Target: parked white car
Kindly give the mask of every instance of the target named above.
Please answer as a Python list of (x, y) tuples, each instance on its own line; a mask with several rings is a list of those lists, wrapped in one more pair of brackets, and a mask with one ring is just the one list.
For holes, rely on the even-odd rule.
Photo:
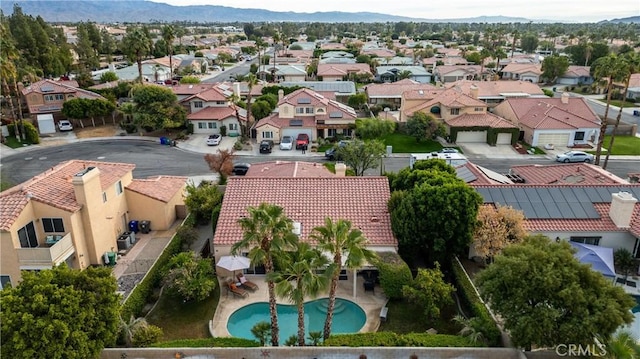
[(66, 120), (60, 120), (58, 123), (58, 128), (61, 132), (64, 131), (72, 131), (73, 129), (73, 127), (70, 121)]
[(281, 141), (279, 146), (281, 150), (292, 150), (293, 144), (293, 137), (289, 136), (284, 136)]
[(222, 135), (218, 134), (212, 134), (214, 135), (209, 135), (206, 141), (207, 145), (210, 146), (216, 146), (220, 144)]
[(556, 161), (559, 162), (569, 163), (570, 162), (582, 162), (589, 163), (593, 162), (594, 156), (585, 152), (581, 151), (569, 151), (562, 154), (556, 155)]

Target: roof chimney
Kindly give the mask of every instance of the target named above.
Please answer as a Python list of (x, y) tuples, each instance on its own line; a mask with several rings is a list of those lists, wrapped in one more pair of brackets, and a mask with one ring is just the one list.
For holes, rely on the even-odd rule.
[(239, 98), (240, 98), (240, 83), (238, 82), (234, 82), (233, 87), (234, 94)]
[(470, 88), (470, 96), (475, 99), (478, 99), (479, 93), (478, 95), (479, 89), (476, 85), (472, 85)]
[(283, 99), (284, 95), (284, 91), (281, 89), (279, 90), (278, 91), (278, 99), (279, 101)]
[(569, 102), (569, 97), (570, 97), (569, 93), (565, 92), (563, 92), (561, 96), (561, 100), (562, 104), (568, 104)]
[(335, 166), (335, 173), (337, 177), (345, 177), (346, 175), (346, 166), (344, 163), (338, 162)]
[(638, 200), (634, 198), (632, 194), (628, 192), (621, 191), (621, 192), (612, 194), (612, 199), (609, 214), (610, 217), (617, 227), (622, 228), (629, 228), (631, 220), (634, 210), (635, 205)]

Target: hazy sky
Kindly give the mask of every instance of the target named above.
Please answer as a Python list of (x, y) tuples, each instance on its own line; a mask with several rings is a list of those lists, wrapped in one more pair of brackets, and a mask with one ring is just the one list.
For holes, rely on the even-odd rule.
[(559, 20), (574, 22), (588, 22), (616, 18), (640, 15), (640, 0), (616, 0), (611, 2), (599, 0), (475, 0), (446, 0), (429, 2), (422, 0), (391, 1), (387, 0), (305, 0), (274, 0), (270, 1), (260, 0), (151, 0), (157, 2), (162, 2), (174, 5), (219, 5), (240, 8), (253, 8), (280, 11), (306, 12), (327, 11), (357, 12), (362, 11), (391, 14), (416, 18), (437, 19), (500, 15), (514, 17), (522, 17), (530, 19)]

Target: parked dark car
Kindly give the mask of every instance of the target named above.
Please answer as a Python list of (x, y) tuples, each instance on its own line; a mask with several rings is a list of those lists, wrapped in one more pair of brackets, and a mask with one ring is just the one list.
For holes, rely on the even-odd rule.
[(337, 161), (341, 160), (340, 155), (339, 157), (338, 149), (345, 146), (350, 142), (346, 140), (340, 140), (336, 145), (329, 149), (325, 151), (325, 158), (332, 161), (339, 160)]
[(233, 168), (232, 173), (235, 175), (242, 176), (246, 175), (246, 174), (249, 169), (251, 165), (248, 163), (238, 163), (233, 166)]
[(260, 150), (259, 148), (260, 153), (271, 153), (274, 145), (274, 142), (271, 140), (262, 140), (260, 143)]

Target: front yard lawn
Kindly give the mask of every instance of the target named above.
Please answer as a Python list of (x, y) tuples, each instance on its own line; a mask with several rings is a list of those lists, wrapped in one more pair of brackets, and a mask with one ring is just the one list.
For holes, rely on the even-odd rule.
[(212, 319), (219, 301), (220, 289), (216, 288), (213, 294), (206, 299), (200, 302), (190, 302), (184, 303), (181, 298), (172, 296), (168, 294), (168, 290), (164, 290), (159, 302), (152, 312), (147, 315), (148, 322), (163, 329), (164, 335), (162, 341), (185, 339), (210, 338), (208, 326)]
[(398, 334), (405, 334), (414, 332), (418, 333), (422, 333), (431, 328), (435, 328), (439, 334), (448, 334), (457, 335), (461, 328), (451, 319), (457, 314), (455, 304), (449, 305), (440, 309), (440, 319), (428, 321), (424, 319), (423, 310), (420, 306), (404, 300), (398, 300), (396, 301), (389, 301), (387, 305), (388, 309), (387, 320), (380, 325), (379, 331), (383, 331), (394, 332)]
[[(612, 150), (610, 155), (633, 155), (637, 156), (640, 155), (640, 138), (633, 136), (622, 136), (618, 135), (615, 138)], [(611, 136), (606, 134), (603, 143), (603, 154), (606, 154), (606, 150), (609, 145)], [(591, 153), (595, 153), (595, 151), (588, 151)]]
[(6, 136), (4, 144), (7, 146), (11, 148), (20, 148), (24, 146), (24, 144), (26, 144), (30, 145), (30, 142), (26, 141), (21, 142), (14, 136)]
[(383, 142), (388, 146), (392, 146), (393, 153), (427, 153), (439, 151), (442, 147), (439, 142), (431, 140), (424, 140), (417, 143), (415, 138), (411, 136), (396, 132), (388, 135), (382, 138)]

